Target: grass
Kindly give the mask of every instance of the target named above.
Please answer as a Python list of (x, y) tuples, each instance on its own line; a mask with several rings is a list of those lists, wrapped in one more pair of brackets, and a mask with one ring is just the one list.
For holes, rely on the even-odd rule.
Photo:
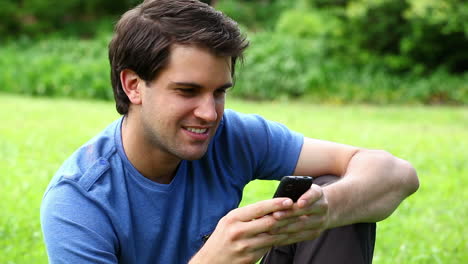
[[(468, 217), (468, 207), (464, 204), (468, 197), (468, 153), (468, 107), (419, 107), (331, 106), (313, 105), (302, 102), (253, 103), (230, 99), (228, 106), (242, 112), (258, 113), (266, 117), (286, 124), (291, 128), (312, 137), (371, 148), (385, 149), (412, 162), (419, 172), (421, 187), (417, 193), (405, 201), (393, 215), (378, 225), (378, 235), (374, 263), (468, 263), (468, 247), (466, 221)], [(42, 240), (39, 221), (39, 208), (43, 192), (49, 180), (64, 159), (70, 155), (75, 149), (118, 117), (112, 102), (82, 101), (63, 99), (41, 99), (0, 94), (1, 115), (0, 130), (0, 213), (0, 263), (48, 263)], [(276, 185), (274, 182), (253, 182), (246, 187), (243, 204), (270, 198)]]

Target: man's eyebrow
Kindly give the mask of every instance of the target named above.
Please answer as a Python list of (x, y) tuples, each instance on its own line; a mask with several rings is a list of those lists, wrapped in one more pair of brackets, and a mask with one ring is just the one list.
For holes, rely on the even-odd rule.
[[(203, 86), (197, 83), (189, 82), (174, 82), (171, 84), (178, 86), (190, 87), (198, 89), (202, 89), (203, 87)], [(234, 85), (230, 82), (226, 83), (221, 86), (217, 88), (219, 89), (227, 89), (233, 86)]]

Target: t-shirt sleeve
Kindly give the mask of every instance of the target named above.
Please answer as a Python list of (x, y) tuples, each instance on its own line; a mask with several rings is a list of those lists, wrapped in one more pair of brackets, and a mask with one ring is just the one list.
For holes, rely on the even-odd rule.
[(232, 149), (235, 149), (235, 166), (241, 167), (245, 176), (249, 176), (246, 181), (257, 179), (280, 180), (283, 176), (293, 174), (303, 145), (303, 135), (289, 129), (284, 125), (277, 122), (267, 120), (258, 115), (242, 114), (232, 111), (228, 111), (226, 125), (228, 130), (232, 130), (234, 135), (228, 136), (232, 139), (229, 143)]
[(109, 219), (103, 212), (101, 208), (83, 193), (81, 187), (71, 180), (62, 180), (49, 190), (44, 197), (41, 207), (41, 224), (50, 264), (51, 263), (117, 263), (116, 251), (117, 239), (114, 233)]

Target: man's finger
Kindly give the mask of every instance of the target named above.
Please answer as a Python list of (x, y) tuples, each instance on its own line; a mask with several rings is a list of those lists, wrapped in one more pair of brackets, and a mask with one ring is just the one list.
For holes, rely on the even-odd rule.
[(278, 245), (284, 243), (284, 241), (288, 239), (290, 235), (288, 234), (275, 234), (261, 233), (256, 236), (249, 239), (249, 243), (253, 245), (255, 245), (260, 248), (267, 249), (271, 248), (273, 246)]
[(292, 200), (288, 198), (273, 198), (275, 199), (266, 200), (262, 201), (239, 208), (232, 211), (233, 215), (231, 215), (240, 221), (246, 222), (253, 220), (275, 212), (283, 210), (287, 210), (291, 208), (293, 204)]
[(304, 231), (309, 230), (321, 230), (324, 228), (325, 224), (326, 221), (325, 216), (311, 215), (304, 215), (297, 217), (296, 220), (289, 224), (275, 230), (275, 234), (290, 233), (295, 233)]
[(321, 199), (323, 195), (323, 192), (321, 187), (315, 184), (312, 184), (311, 188), (306, 192), (298, 199), (297, 204), (299, 208), (303, 208), (314, 203), (315, 202)]
[(287, 218), (289, 219), (279, 220), (275, 219), (272, 215), (268, 215), (264, 216), (248, 222), (244, 222), (243, 225), (245, 229), (245, 235), (250, 236), (254, 236), (263, 233), (268, 233), (274, 230), (277, 230), (283, 227), (291, 224), (297, 221), (297, 218)]

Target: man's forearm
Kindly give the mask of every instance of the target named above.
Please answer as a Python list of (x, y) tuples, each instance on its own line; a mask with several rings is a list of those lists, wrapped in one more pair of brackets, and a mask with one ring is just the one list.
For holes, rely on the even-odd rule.
[(388, 153), (383, 151), (369, 150), (359, 150), (351, 159), (345, 174), (340, 180), (323, 188), (324, 192), (329, 204), (329, 221), (328, 228), (336, 227), (361, 222), (375, 222), (383, 220), (391, 214), (404, 199), (416, 191), (419, 186), (418, 178), (414, 169), (408, 162), (395, 157)]

